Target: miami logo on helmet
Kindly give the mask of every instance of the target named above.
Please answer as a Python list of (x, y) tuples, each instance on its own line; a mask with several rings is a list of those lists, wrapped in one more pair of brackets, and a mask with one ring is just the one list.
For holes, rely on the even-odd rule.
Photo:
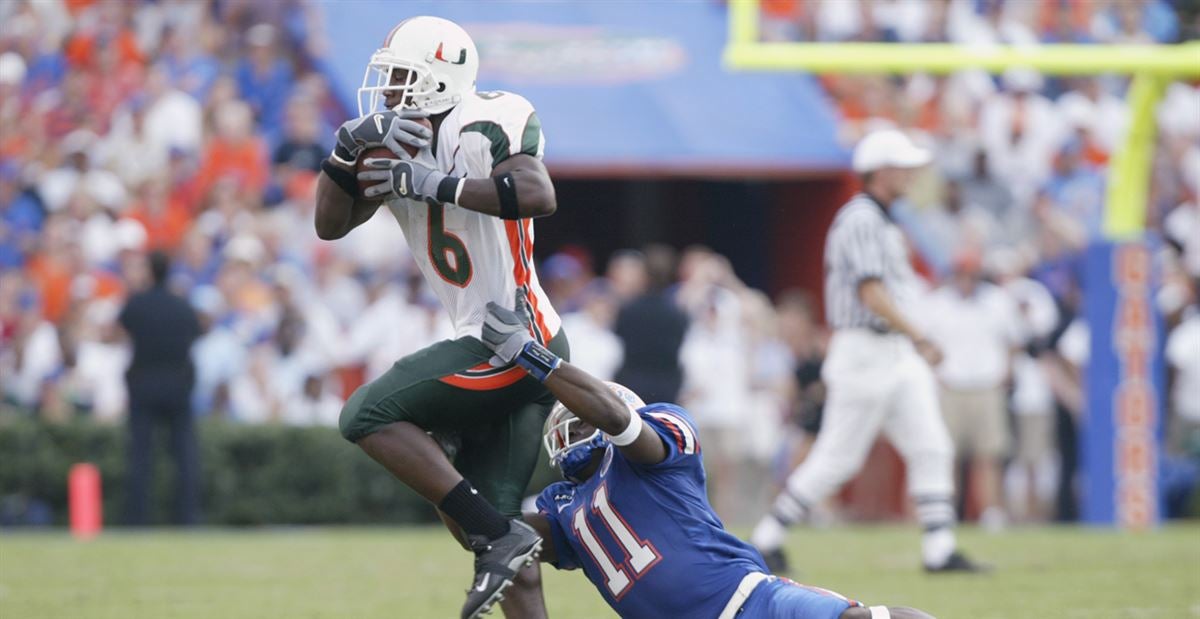
[(461, 49), (458, 60), (454, 61), (447, 60), (443, 55), (443, 49), (444, 43), (440, 42), (435, 54), (435, 59), (457, 65), (462, 65), (466, 63), (467, 51), (465, 48)]

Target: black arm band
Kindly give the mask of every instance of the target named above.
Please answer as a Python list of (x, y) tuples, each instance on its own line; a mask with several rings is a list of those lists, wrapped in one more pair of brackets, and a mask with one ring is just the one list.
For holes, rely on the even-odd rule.
[(322, 171), (337, 185), (350, 196), (357, 198), (359, 197), (359, 188), (354, 173), (334, 164), (328, 158), (322, 162), (321, 167)]
[(500, 215), (501, 219), (512, 220), (520, 219), (520, 217), (515, 180), (510, 172), (494, 178), (498, 194), (500, 205)]
[(438, 202), (445, 204), (456, 204), (458, 187), (462, 179), (456, 176), (447, 176), (439, 182), (435, 197)]

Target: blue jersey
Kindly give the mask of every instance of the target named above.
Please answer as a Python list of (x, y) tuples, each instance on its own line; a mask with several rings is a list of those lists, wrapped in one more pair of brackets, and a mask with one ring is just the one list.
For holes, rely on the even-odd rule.
[(727, 532), (708, 502), (698, 436), (688, 413), (678, 406), (659, 403), (638, 410), (644, 421), (660, 435), (669, 454), (661, 463), (648, 465), (631, 462), (610, 444), (596, 473), (584, 483), (559, 482), (548, 486), (537, 499), (538, 510), (549, 520), (557, 569), (582, 569), (616, 612), (625, 619), (675, 617), (701, 619), (718, 617), (747, 572), (768, 572), (758, 551)]

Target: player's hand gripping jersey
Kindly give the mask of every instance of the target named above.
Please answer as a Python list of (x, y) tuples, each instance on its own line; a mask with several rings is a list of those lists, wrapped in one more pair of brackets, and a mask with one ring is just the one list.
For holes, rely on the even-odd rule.
[(627, 619), (673, 617), (695, 619), (717, 618), (746, 574), (767, 571), (757, 551), (724, 530), (723, 525), (708, 503), (697, 432), (687, 413), (675, 405), (658, 403), (639, 409), (638, 415), (661, 436), (669, 454), (659, 464), (647, 465), (630, 462), (610, 444), (598, 471), (582, 484), (563, 482), (552, 484), (538, 497), (537, 508), (549, 520), (558, 569), (582, 569), (619, 615)]
[[(541, 344), (551, 340), (562, 324), (539, 283), (532, 264), (534, 236), (532, 219), (506, 220), (447, 204), (427, 203), (398, 198), (386, 204), (401, 226), (418, 266), (448, 312), (455, 328), (455, 337), (479, 337), (488, 301), (514, 304), (527, 310), (534, 334)], [(436, 162), (427, 149), (420, 152), (417, 160), (448, 174), (470, 178), (489, 178), (495, 165), (518, 153), (542, 158), (544, 142), (539, 119), (530, 103), (519, 95), (501, 91), (469, 93), (443, 120), (438, 130)]]

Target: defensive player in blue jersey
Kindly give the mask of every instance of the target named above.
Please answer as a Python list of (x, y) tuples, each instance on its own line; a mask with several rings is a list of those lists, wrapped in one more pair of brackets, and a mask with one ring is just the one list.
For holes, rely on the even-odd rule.
[(869, 608), (835, 593), (770, 575), (758, 551), (727, 532), (707, 501), (699, 437), (687, 411), (673, 404), (644, 404), (635, 394), (616, 384), (606, 383), (563, 361), (533, 340), (518, 313), (490, 303), (481, 340), (497, 355), (493, 363), (515, 362), (541, 381), (559, 401), (546, 420), (544, 439), (552, 463), (559, 467), (567, 480), (550, 485), (537, 499), (538, 514), (525, 514), (525, 519), (546, 541), (540, 558), (559, 569), (582, 569), (612, 608), (623, 618), (750, 619), (928, 619), (930, 615), (910, 608), (877, 606)]

